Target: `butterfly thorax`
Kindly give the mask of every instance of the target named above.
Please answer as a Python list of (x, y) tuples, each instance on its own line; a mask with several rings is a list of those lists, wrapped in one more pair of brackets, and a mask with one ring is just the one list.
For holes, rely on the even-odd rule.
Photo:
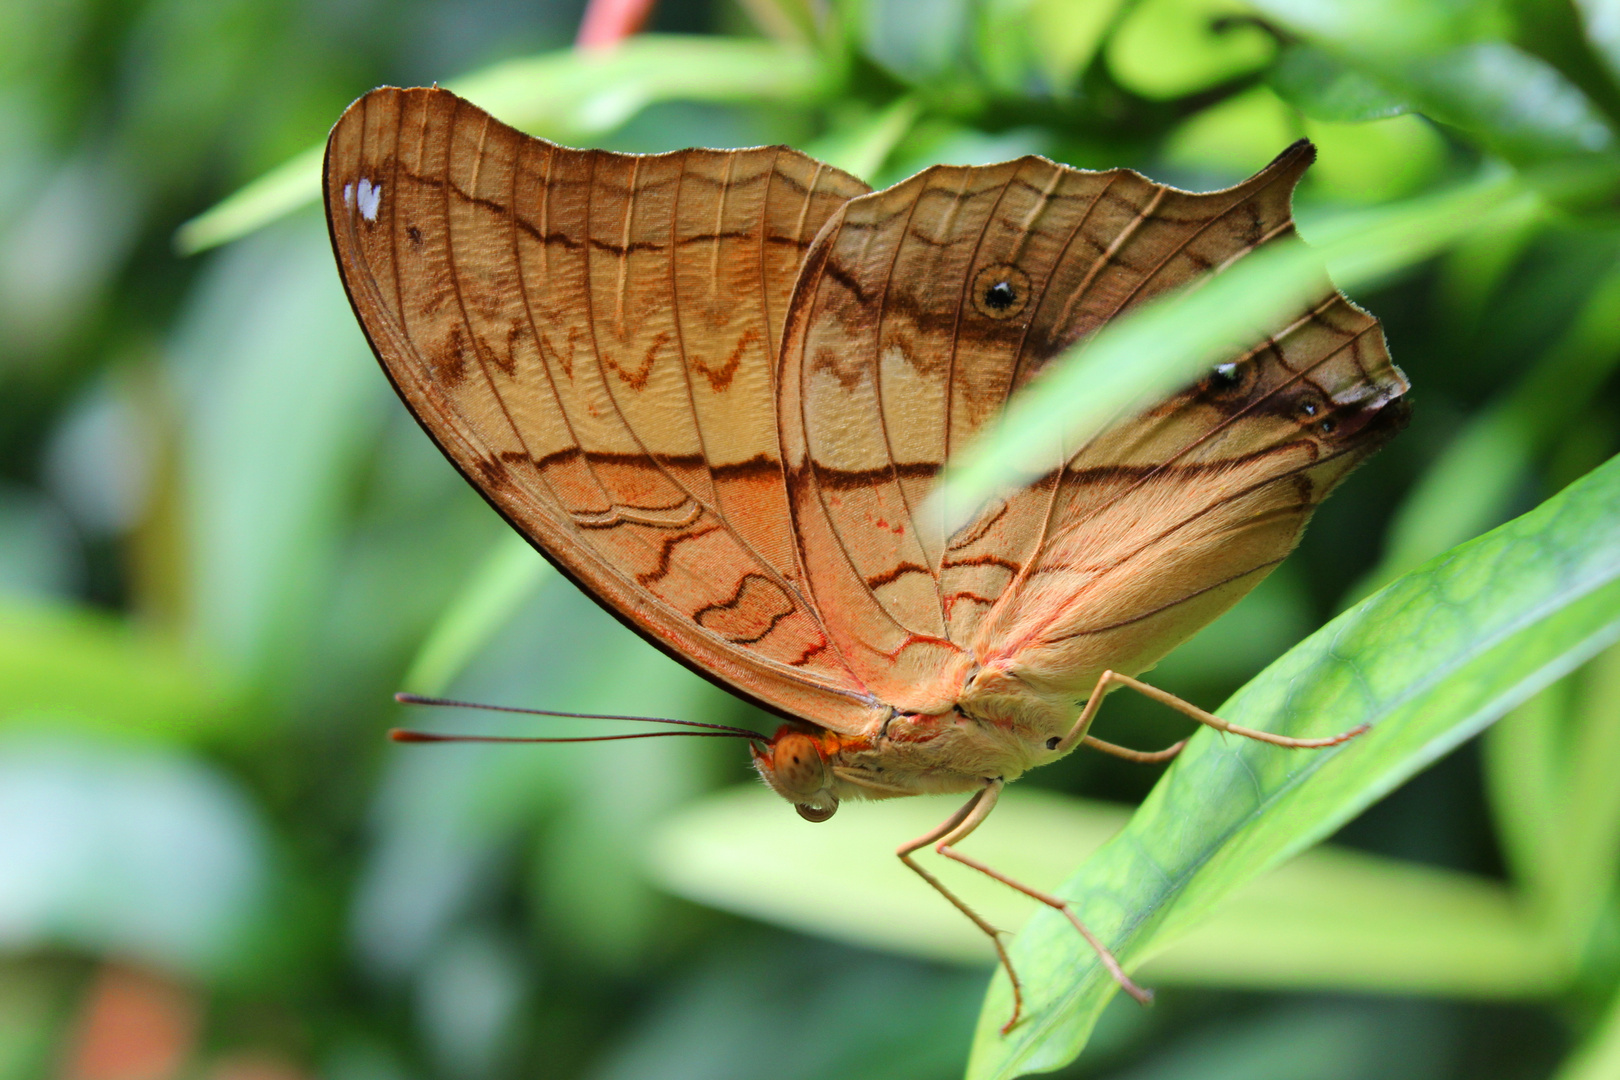
[(994, 780), (1012, 781), (1029, 769), (1060, 757), (1054, 746), (1073, 724), (1081, 705), (1062, 693), (1044, 693), (1008, 671), (975, 667), (965, 671), (955, 703), (946, 712), (923, 714), (890, 710), (870, 732), (853, 736), (809, 725), (787, 725), (779, 730), (765, 749), (754, 749), (754, 762), (764, 781), (810, 821), (826, 820), (845, 799), (873, 800), (911, 795), (971, 792)]

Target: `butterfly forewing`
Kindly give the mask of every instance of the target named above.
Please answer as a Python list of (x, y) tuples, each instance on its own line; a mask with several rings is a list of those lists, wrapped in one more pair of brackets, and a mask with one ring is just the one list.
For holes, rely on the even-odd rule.
[(773, 709), (859, 728), (872, 708), (869, 694), (832, 647), (804, 591), (788, 518), (775, 419), (774, 350), (801, 255), (831, 212), (866, 189), (856, 180), (784, 148), (642, 156), (570, 150), (516, 132), (445, 91), (384, 89), (357, 101), (334, 129), (325, 166), (328, 216), (345, 283), (369, 337), (404, 399), (454, 462), (514, 524), (628, 622), (676, 656)]

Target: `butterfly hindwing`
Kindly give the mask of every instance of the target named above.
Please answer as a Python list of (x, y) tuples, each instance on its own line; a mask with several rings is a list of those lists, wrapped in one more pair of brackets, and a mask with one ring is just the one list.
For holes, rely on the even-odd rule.
[(1112, 427), (1085, 447), (1052, 446), (1053, 472), (999, 502), (953, 536), (928, 516), (928, 497), (947, 456), (979, 432), (1046, 363), (1130, 308), (1222, 268), (1251, 250), (1291, 236), (1290, 193), (1313, 155), (1300, 143), (1246, 183), (1225, 191), (1195, 195), (1158, 185), (1131, 171), (1083, 172), (1036, 157), (985, 167), (935, 167), (887, 190), (854, 199), (829, 222), (801, 273), (784, 342), (781, 406), (790, 495), (809, 585), (834, 641), (873, 690), (903, 708), (931, 711), (950, 701), (955, 685), (935, 674), (959, 668), (963, 651), (976, 663), (1017, 663), (1084, 693), (1103, 667), (1139, 671), (1242, 595), (1291, 549), (1310, 511), (1350, 466), (1377, 447), (1393, 413), (1371, 429), (1367, 422), (1407, 386), (1388, 359), (1375, 321), (1343, 300), (1323, 277), (1320, 300), (1221, 376)]

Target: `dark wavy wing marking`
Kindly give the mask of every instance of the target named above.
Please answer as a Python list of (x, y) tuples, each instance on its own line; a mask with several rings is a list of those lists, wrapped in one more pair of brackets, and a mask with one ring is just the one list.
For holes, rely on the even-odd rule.
[(510, 130), (446, 91), (383, 89), (352, 105), (330, 136), (325, 176), (328, 217), (344, 282), (374, 348), (407, 404), (445, 452), (514, 525), (625, 622), (708, 676), (780, 712), (805, 716), (835, 729), (864, 730), (873, 709), (870, 694), (828, 641), (816, 611), (807, 601), (790, 533), (776, 426), (774, 352), (796, 269), (818, 228), (845, 200), (866, 190), (857, 181), (784, 148), (639, 156), (569, 150)]

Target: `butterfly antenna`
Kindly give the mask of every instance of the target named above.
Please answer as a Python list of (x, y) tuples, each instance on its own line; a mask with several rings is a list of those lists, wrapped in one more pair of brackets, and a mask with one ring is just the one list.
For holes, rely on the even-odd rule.
[(655, 723), (702, 730), (652, 732), (586, 737), (552, 737), (449, 735), (393, 728), (388, 735), (396, 742), (555, 743), (597, 742), (672, 736), (742, 738), (764, 742), (766, 737), (755, 731), (738, 727), (669, 718), (606, 714), (588, 714), (468, 702), (401, 692), (395, 694), (395, 700), (403, 704), (477, 709), (549, 717)]

